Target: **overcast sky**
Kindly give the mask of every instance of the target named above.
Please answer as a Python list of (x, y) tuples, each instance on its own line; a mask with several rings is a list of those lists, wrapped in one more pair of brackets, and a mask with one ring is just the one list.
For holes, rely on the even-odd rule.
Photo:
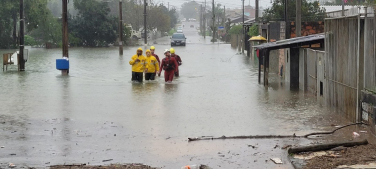
[[(214, 0), (215, 3), (221, 3), (221, 4), (226, 6), (226, 8), (230, 8), (232, 9), (237, 8), (241, 8), (242, 6), (242, 0)], [(192, 0), (154, 0), (157, 1), (164, 2), (165, 4), (168, 2), (172, 5), (177, 7), (179, 9), (184, 2), (188, 2)], [(260, 6), (261, 7), (266, 8), (270, 6), (271, 6), (270, 0), (259, 0)], [(245, 5), (249, 5), (250, 2), (251, 6), (255, 6), (255, 0), (245, 0)], [(211, 5), (212, 1), (213, 0), (206, 0), (206, 1), (207, 5)], [(201, 3), (202, 1), (202, 4), (205, 0), (196, 0), (196, 2)]]

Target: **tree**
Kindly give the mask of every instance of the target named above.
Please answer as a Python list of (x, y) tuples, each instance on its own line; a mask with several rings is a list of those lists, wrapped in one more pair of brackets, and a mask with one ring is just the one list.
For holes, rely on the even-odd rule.
[(191, 2), (186, 2), (182, 5), (181, 12), (181, 13), (184, 17), (188, 19), (189, 18), (195, 18), (197, 19), (199, 15), (198, 12), (199, 14), (200, 5), (198, 3), (194, 1), (189, 1)]
[(9, 14), (13, 5), (11, 1), (7, 0), (8, 1), (1, 2), (0, 9), (0, 48), (12, 48), (16, 46), (16, 44), (12, 39), (12, 18)]
[(258, 25), (255, 24), (251, 26), (249, 30), (248, 35), (252, 37), (254, 36), (258, 36), (259, 34), (259, 30)]
[(157, 7), (154, 6), (150, 8), (148, 18), (148, 28), (151, 29), (157, 28), (159, 30), (163, 32), (165, 32), (169, 31), (171, 26), (170, 21), (170, 17), (168, 11), (167, 13), (163, 11), (161, 6)]
[(118, 18), (109, 15), (110, 10), (107, 2), (102, 2), (95, 0), (88, 1), (86, 0), (74, 0), (74, 7), (78, 12), (77, 16), (73, 17), (69, 24), (69, 29), (72, 33), (73, 36), (79, 38), (82, 42), (84, 46), (96, 47), (97, 46), (106, 46), (111, 43), (114, 43), (116, 40), (118, 29)]
[(233, 26), (232, 26), (228, 33), (230, 34), (234, 34), (238, 35), (242, 34), (243, 26), (241, 25), (235, 25)]
[[(15, 0), (1, 0), (0, 11), (0, 48), (13, 48), (17, 46), (18, 41), (17, 32), (18, 32), (17, 27), (19, 19), (19, 15), (20, 7), (19, 1)], [(50, 13), (47, 7), (47, 0), (28, 0), (24, 2), (24, 11), (26, 31), (31, 31), (37, 28), (39, 24), (43, 23), (46, 19)]]
[[(307, 0), (302, 0), (302, 21), (323, 21), (325, 16), (325, 9), (319, 7), (319, 5), (318, 1), (311, 2), (307, 2)], [(262, 19), (264, 22), (275, 21), (283, 21), (284, 19), (284, 0), (274, 0), (272, 7), (266, 9), (264, 12)], [(296, 0), (288, 0), (288, 16), (289, 20), (295, 20), (296, 14)]]
[(37, 29), (34, 30), (30, 32), (30, 35), (34, 38), (35, 38), (37, 43), (40, 44), (44, 44), (49, 43), (54, 45), (52, 46), (58, 47), (62, 45), (62, 30), (61, 32), (62, 27), (61, 20), (56, 18), (51, 15), (49, 15), (46, 20), (46, 21), (40, 24)]

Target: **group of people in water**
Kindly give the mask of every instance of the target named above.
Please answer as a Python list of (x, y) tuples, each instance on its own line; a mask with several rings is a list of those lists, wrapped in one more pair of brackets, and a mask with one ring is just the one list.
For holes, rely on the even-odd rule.
[(164, 53), (165, 57), (160, 62), (159, 56), (155, 54), (155, 46), (150, 46), (152, 47), (145, 52), (146, 56), (143, 56), (143, 52), (142, 48), (137, 48), (137, 54), (133, 56), (129, 62), (130, 65), (132, 65), (132, 81), (143, 82), (145, 72), (145, 80), (155, 80), (155, 77), (161, 75), (162, 69), (164, 72), (165, 82), (172, 82), (175, 75), (177, 78), (179, 75), (179, 66), (182, 65), (182, 61), (179, 55), (176, 54), (173, 48), (169, 49), (165, 49)]

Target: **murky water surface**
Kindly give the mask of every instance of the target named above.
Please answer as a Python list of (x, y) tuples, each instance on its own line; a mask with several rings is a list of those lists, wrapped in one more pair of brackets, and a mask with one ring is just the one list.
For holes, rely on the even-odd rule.
[[(7, 72), (0, 72), (0, 132), (0, 146), (5, 146), (0, 152), (0, 166), (12, 162), (18, 165), (43, 167), (54, 164), (75, 163), (103, 164), (116, 163), (144, 163), (158, 167), (177, 168), (189, 164), (207, 164), (215, 168), (291, 168), (290, 165), (275, 165), (268, 159), (280, 156), (287, 164), (286, 155), (283, 150), (274, 149), (275, 145), (299, 143), (299, 140), (238, 140), (187, 142), (187, 137), (234, 135), (302, 134), (322, 129), (322, 125), (329, 125), (332, 120), (329, 111), (318, 104), (315, 97), (301, 92), (292, 92), (275, 78), (270, 87), (265, 88), (257, 83), (257, 66), (247, 56), (237, 54), (237, 50), (231, 48), (229, 44), (212, 44), (197, 35), (196, 30), (185, 30), (188, 42), (187, 47), (176, 47), (177, 54), (181, 56), (184, 64), (179, 68), (181, 77), (175, 79), (173, 84), (165, 84), (163, 77), (157, 78), (156, 82), (146, 82), (142, 84), (131, 83), (131, 66), (127, 63), (138, 47), (126, 47), (123, 56), (119, 56), (117, 48), (71, 48), (69, 52), (71, 67), (69, 76), (62, 76), (55, 68), (55, 59), (61, 58), (61, 49), (30, 49), (30, 59), (26, 64), (26, 72), (17, 72), (15, 66), (11, 66)], [(161, 38), (155, 46), (160, 57), (164, 48), (170, 48), (168, 38)], [(249, 144), (256, 145), (256, 149), (249, 148)], [(1, 54), (10, 50), (0, 50)], [(101, 162), (109, 159), (114, 159), (109, 162)]]

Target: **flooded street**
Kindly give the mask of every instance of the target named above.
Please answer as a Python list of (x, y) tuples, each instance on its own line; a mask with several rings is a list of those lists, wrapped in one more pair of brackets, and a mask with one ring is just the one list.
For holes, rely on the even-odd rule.
[[(323, 130), (333, 122), (331, 118), (333, 114), (324, 107), (317, 103), (316, 97), (300, 92), (292, 92), (275, 77), (268, 89), (257, 83), (257, 65), (246, 56), (231, 48), (229, 44), (212, 44), (209, 37), (205, 40), (199, 36), (196, 30), (187, 26), (184, 30), (188, 42), (186, 47), (175, 47), (176, 53), (181, 56), (184, 65), (180, 66), (180, 77), (176, 78), (172, 84), (165, 84), (163, 74), (154, 82), (145, 82), (141, 84), (131, 82), (131, 67), (128, 62), (139, 46), (124, 48), (124, 56), (119, 56), (117, 47), (101, 48), (70, 48), (70, 76), (62, 76), (60, 71), (55, 69), (55, 59), (62, 57), (61, 49), (29, 49), (30, 58), (26, 65), (26, 72), (17, 72), (16, 66), (8, 67), (8, 71), (0, 73), (0, 131), (0, 146), (4, 146), (0, 151), (0, 168), (11, 162), (19, 166), (41, 167), (67, 163), (105, 164), (116, 163), (143, 163), (156, 167), (171, 169), (190, 164), (204, 164), (214, 168), (292, 168), (287, 159), (287, 153), (279, 148), (275, 149), (275, 145), (299, 144), (308, 140), (277, 139), (263, 140), (227, 140), (188, 142), (188, 137), (212, 136), (259, 135), (290, 135), (294, 133), (300, 135), (315, 131)], [(163, 49), (170, 48), (168, 36), (157, 40), (156, 52), (162, 59)], [(268, 159), (279, 157), (285, 164), (278, 166)], [(11, 51), (0, 50), (1, 54)], [(255, 144), (256, 148), (248, 147)]]

